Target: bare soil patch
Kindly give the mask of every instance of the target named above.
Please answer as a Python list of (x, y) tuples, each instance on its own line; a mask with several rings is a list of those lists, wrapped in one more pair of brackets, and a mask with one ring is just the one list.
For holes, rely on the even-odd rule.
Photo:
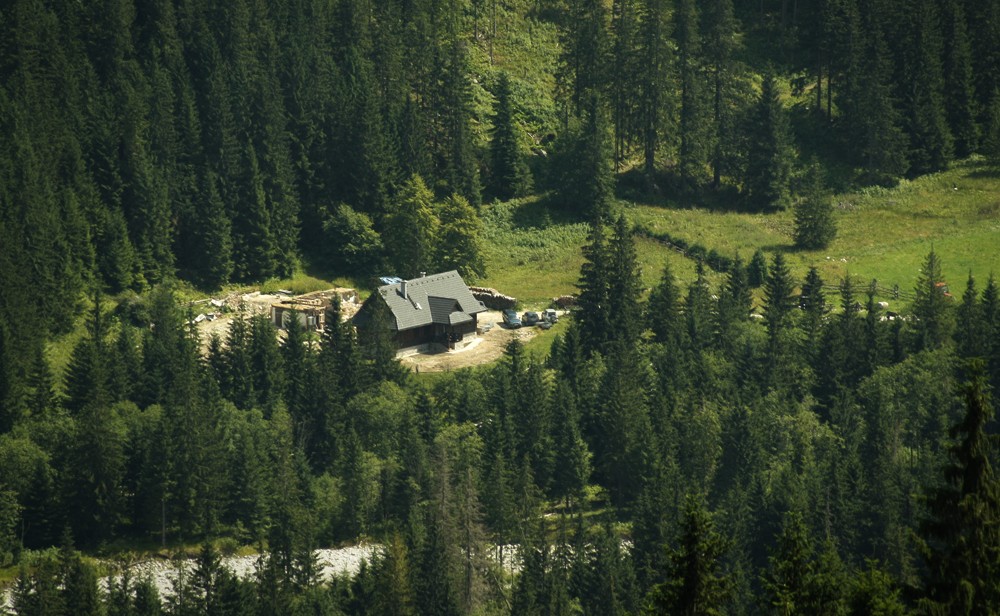
[(555, 335), (535, 327), (522, 327), (518, 329), (510, 329), (504, 328), (500, 311), (487, 311), (479, 315), (480, 327), (488, 323), (494, 324), (490, 330), (478, 336), (477, 340), (461, 349), (432, 353), (423, 353), (406, 356), (401, 359), (402, 364), (417, 372), (446, 372), (493, 362), (502, 356), (507, 345), (512, 340), (517, 339), (524, 343), (538, 335)]

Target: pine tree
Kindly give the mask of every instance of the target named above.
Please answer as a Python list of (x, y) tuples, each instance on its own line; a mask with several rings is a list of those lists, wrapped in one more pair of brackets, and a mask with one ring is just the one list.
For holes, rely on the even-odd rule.
[(778, 537), (774, 552), (770, 557), (770, 568), (763, 582), (769, 596), (771, 606), (780, 614), (828, 614), (832, 616), (843, 613), (843, 589), (844, 583), (842, 567), (833, 545), (828, 542), (821, 554), (816, 554), (800, 512), (791, 511), (786, 514), (783, 527)]
[(638, 0), (614, 0), (612, 4), (611, 19), (612, 46), (609, 67), (608, 99), (610, 104), (614, 138), (613, 155), (615, 172), (619, 170), (631, 146), (635, 136), (635, 105), (638, 89), (637, 76), (637, 42), (639, 25)]
[(788, 206), (791, 200), (790, 179), (795, 154), (787, 115), (780, 98), (777, 81), (772, 72), (764, 76), (760, 98), (753, 111), (749, 131), (749, 160), (743, 185), (743, 191), (752, 206), (761, 209), (782, 209)]
[(795, 210), (795, 243), (797, 247), (807, 249), (814, 249), (826, 248), (836, 235), (836, 225), (833, 215), (833, 208), (831, 199), (825, 188), (821, 168), (815, 159), (808, 167), (804, 193)]
[(388, 381), (402, 384), (405, 380), (408, 373), (407, 369), (402, 366), (396, 356), (396, 344), (392, 337), (391, 329), (393, 316), (386, 303), (382, 301), (374, 301), (371, 307), (368, 321), (358, 328), (358, 336), (363, 356), (371, 361), (371, 379), (376, 383)]
[(224, 356), (226, 371), (226, 376), (223, 391), (227, 398), (240, 408), (246, 409), (251, 407), (254, 402), (254, 379), (253, 366), (250, 348), (252, 339), (251, 328), (245, 313), (245, 306), (240, 306), (239, 314), (231, 321), (227, 332)]
[(562, 55), (557, 79), (562, 95), (562, 103), (566, 111), (565, 115), (580, 116), (588, 112), (589, 102), (595, 95), (604, 90), (606, 79), (606, 59), (609, 45), (606, 27), (607, 17), (604, 3), (594, 0), (574, 0), (569, 4), (567, 26), (562, 35)]
[(867, 561), (867, 569), (858, 572), (852, 579), (847, 600), (848, 613), (852, 616), (870, 615), (875, 616), (902, 616), (908, 612), (902, 601), (900, 590), (895, 584), (890, 574), (878, 567), (876, 561)]
[(981, 296), (980, 309), (983, 324), (985, 340), (984, 351), (987, 357), (987, 367), (994, 390), (1000, 389), (1000, 293), (994, 276), (991, 274)]
[(752, 295), (748, 281), (747, 268), (738, 254), (733, 260), (727, 275), (726, 281), (717, 303), (716, 318), (716, 340), (720, 347), (731, 353), (734, 351), (733, 345), (737, 332), (737, 324), (744, 322), (748, 319), (752, 308)]
[(103, 613), (98, 584), (97, 575), (92, 565), (83, 561), (80, 554), (69, 544), (60, 549), (60, 570), (62, 586), (61, 592), (64, 604), (69, 608), (69, 613), (81, 616), (98, 616)]
[(993, 438), (986, 433), (986, 426), (991, 420), (992, 411), (981, 361), (973, 360), (969, 365), (969, 379), (963, 387), (966, 410), (963, 420), (951, 430), (956, 443), (950, 448), (951, 460), (944, 469), (944, 484), (929, 495), (928, 506), (930, 516), (920, 527), (926, 542), (923, 551), (927, 566), (921, 606), (929, 611), (947, 613), (992, 614), (1000, 610), (1000, 593), (994, 583), (1000, 569), (1000, 535), (997, 530), (996, 518), (1000, 513), (1000, 488), (992, 470)]
[(608, 356), (607, 370), (600, 388), (598, 410), (594, 419), (595, 429), (602, 439), (594, 441), (595, 473), (608, 490), (613, 503), (618, 506), (630, 506), (639, 494), (642, 486), (642, 477), (648, 472), (652, 450), (651, 443), (652, 439), (648, 403), (644, 394), (643, 378), (641, 357), (630, 347), (614, 346)]
[(851, 79), (843, 90), (841, 106), (848, 140), (857, 148), (856, 155), (866, 172), (864, 180), (871, 183), (889, 185), (894, 184), (899, 176), (906, 172), (909, 165), (907, 157), (908, 140), (902, 129), (902, 118), (892, 94), (890, 53), (879, 24), (872, 18), (859, 36), (863, 36), (863, 48), (859, 58), (852, 60)]
[(490, 146), (491, 157), (490, 184), (490, 191), (497, 199), (504, 200), (525, 195), (531, 189), (531, 178), (522, 151), (519, 125), (515, 110), (511, 82), (508, 74), (504, 72), (498, 78), (496, 89), (496, 102), (492, 121), (493, 125)]
[(804, 313), (804, 328), (808, 347), (813, 349), (817, 348), (818, 338), (822, 330), (823, 320), (827, 310), (826, 302), (823, 287), (824, 283), (817, 269), (811, 266), (802, 285), (800, 299), (800, 306)]
[(711, 295), (706, 276), (703, 261), (698, 261), (696, 268), (696, 278), (689, 286), (684, 308), (684, 313), (687, 327), (686, 338), (694, 349), (700, 350), (707, 348), (712, 339), (711, 316)]
[(65, 406), (70, 412), (79, 413), (88, 407), (102, 407), (110, 402), (108, 387), (109, 370), (106, 338), (108, 329), (107, 318), (101, 305), (102, 299), (100, 293), (94, 293), (92, 315), (88, 323), (88, 335), (78, 343), (73, 350), (64, 380), (64, 389), (66, 393)]
[(585, 614), (603, 614), (611, 616), (623, 616), (637, 611), (638, 598), (635, 586), (635, 578), (631, 562), (622, 549), (621, 539), (610, 524), (604, 524), (599, 530), (592, 545), (578, 564), (585, 568), (580, 596), (580, 601)]
[(600, 98), (595, 94), (587, 102), (581, 148), (576, 154), (579, 158), (577, 179), (580, 203), (577, 205), (587, 217), (593, 220), (609, 220), (614, 191), (615, 180), (612, 165), (612, 154), (606, 112)]

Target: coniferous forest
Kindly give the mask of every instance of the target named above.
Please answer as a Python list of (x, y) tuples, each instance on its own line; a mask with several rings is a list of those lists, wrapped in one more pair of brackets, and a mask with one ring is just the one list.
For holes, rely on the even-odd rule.
[[(731, 210), (765, 213), (794, 209), (796, 251), (826, 247), (837, 234), (830, 191), (893, 185), (970, 160), (994, 170), (1000, 162), (1000, 0), (10, 0), (0, 5), (0, 579), (13, 614), (639, 615), (644, 614), (1000, 614), (1000, 480), (994, 475), (1000, 371), (1000, 294), (994, 277), (945, 286), (941, 255), (930, 247), (903, 309), (882, 305), (876, 281), (793, 273), (782, 250), (699, 258), (694, 280), (682, 280), (667, 266), (653, 288), (643, 288), (633, 225), (620, 208), (622, 194), (722, 202)], [(588, 227), (574, 314), (544, 355), (513, 341), (498, 362), (428, 380), (399, 364), (383, 313), (357, 329), (332, 305), (320, 335), (292, 325), (279, 337), (268, 316), (238, 316), (224, 335), (199, 340), (187, 301), (192, 296), (312, 271), (365, 283), (378, 275), (457, 269), (470, 282), (487, 276), (481, 245), (490, 204), (531, 196), (535, 206)], [(164, 597), (147, 577), (110, 576), (107, 563), (165, 549), (199, 551), (194, 563)], [(357, 575), (321, 582), (314, 549), (362, 542), (379, 546)], [(220, 564), (220, 548), (260, 552), (255, 575), (240, 579)]]

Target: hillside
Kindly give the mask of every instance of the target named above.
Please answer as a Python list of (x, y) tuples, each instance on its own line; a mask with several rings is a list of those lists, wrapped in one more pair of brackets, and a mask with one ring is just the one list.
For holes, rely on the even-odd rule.
[[(13, 0), (0, 4), (0, 579), (15, 614), (272, 614), (442, 616), (531, 615), (1000, 613), (1000, 453), (992, 446), (1000, 371), (1000, 85), (1000, 0), (92, 0)], [(279, 334), (260, 295), (257, 315), (238, 310), (246, 293), (352, 287), (363, 300), (386, 274), (402, 277), (395, 302), (420, 318), (407, 330), (384, 302), (371, 302), (355, 323), (337, 300), (324, 307), (322, 332), (291, 318)], [(549, 330), (495, 327), (488, 338), (477, 332), (479, 305), (452, 274), (446, 278), (459, 291), (417, 301), (412, 279), (447, 270), (519, 299), (522, 311), (574, 293), (576, 307)], [(199, 552), (161, 599), (149, 577), (105, 579), (110, 562)], [(351, 577), (322, 580), (316, 549), (379, 545)], [(456, 341), (469, 342), (464, 360), (396, 357), (403, 341)], [(210, 298), (227, 297), (229, 314), (198, 331), (197, 314)], [(233, 576), (219, 553), (258, 553), (253, 575)]]

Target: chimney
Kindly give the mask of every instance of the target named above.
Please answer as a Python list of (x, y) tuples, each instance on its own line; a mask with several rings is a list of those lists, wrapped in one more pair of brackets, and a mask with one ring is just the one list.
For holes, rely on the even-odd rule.
[(406, 285), (407, 281), (405, 280), (401, 280), (400, 285), (400, 293), (404, 299), (407, 299)]
[(426, 272), (422, 271), (420, 273), (420, 278), (422, 278), (426, 277)]

